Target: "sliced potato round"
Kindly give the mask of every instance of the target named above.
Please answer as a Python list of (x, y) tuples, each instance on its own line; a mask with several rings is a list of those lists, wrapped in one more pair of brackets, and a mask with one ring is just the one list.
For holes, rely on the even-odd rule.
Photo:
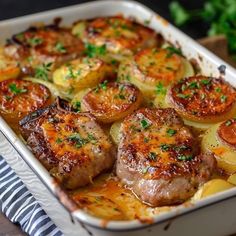
[(191, 65), (186, 59), (181, 56), (171, 52), (167, 49), (146, 49), (139, 52), (131, 59), (126, 60), (121, 63), (118, 72), (118, 78), (123, 81), (129, 81), (134, 84), (142, 91), (144, 95), (148, 97), (153, 96), (157, 94), (163, 94), (167, 86), (187, 76), (192, 76), (194, 73), (193, 69)]
[(119, 144), (120, 136), (119, 138), (120, 132), (120, 128), (122, 121), (115, 121), (117, 122), (113, 123), (110, 129), (110, 134), (112, 138), (113, 141), (117, 144)]
[(95, 58), (89, 58), (85, 57), (87, 58), (81, 58), (71, 61), (70, 62), (65, 64), (53, 72), (53, 82), (64, 89), (71, 90), (73, 90), (73, 92), (77, 92), (83, 89), (96, 86), (99, 83), (105, 78), (110, 77), (113, 73), (112, 68), (106, 64), (106, 63), (99, 59)]
[(167, 94), (167, 102), (169, 106), (175, 108), (181, 116), (187, 120), (204, 123), (214, 123), (219, 122), (232, 117), (236, 114), (236, 91), (232, 86), (221, 79), (203, 76), (194, 76), (182, 80), (170, 87)]
[[(102, 17), (84, 21), (85, 20), (79, 21), (73, 26), (72, 33), (78, 37), (87, 44), (92, 44), (93, 48), (102, 46), (106, 49), (106, 53), (113, 55), (131, 55), (133, 51), (135, 51), (141, 48), (152, 47), (156, 46), (160, 43), (161, 39), (159, 39), (155, 31), (140, 24), (129, 19), (125, 19), (124, 17), (120, 16), (114, 16), (110, 17)], [(98, 49), (97, 54), (101, 54)]]
[(236, 153), (235, 149), (226, 143), (227, 142), (222, 141), (218, 134), (220, 126), (220, 124), (215, 124), (207, 130), (202, 139), (202, 148), (204, 152), (209, 152), (213, 153), (217, 161), (218, 167), (222, 169), (228, 174), (232, 174), (236, 172)]
[(231, 175), (230, 175), (228, 179), (227, 180), (228, 182), (234, 185), (236, 185), (236, 173)]
[(81, 111), (89, 111), (100, 121), (104, 123), (111, 123), (115, 121), (119, 120), (131, 113), (138, 108), (141, 103), (142, 99), (141, 93), (137, 87), (129, 83), (118, 83), (112, 82), (108, 83), (105, 81), (96, 87), (87, 93), (83, 98), (81, 102)]
[(234, 187), (236, 187), (235, 186), (224, 180), (220, 179), (213, 179), (204, 184), (195, 194), (192, 198), (193, 201), (199, 200), (217, 193), (220, 192), (230, 189)]
[(0, 82), (0, 113), (12, 126), (18, 132), (18, 121), (24, 116), (29, 113), (46, 106), (51, 103), (51, 94), (48, 88), (40, 84), (18, 79), (10, 79), (12, 80), (7, 80)]
[(84, 96), (92, 89), (88, 88), (85, 88), (87, 89), (84, 89), (75, 94), (75, 95), (72, 100), (71, 103), (73, 108), (78, 111), (81, 111), (81, 102)]
[(18, 77), (20, 73), (20, 69), (18, 64), (17, 62), (12, 60), (8, 58), (4, 55), (3, 50), (4, 49), (0, 48), (0, 82), (9, 79), (14, 79)]

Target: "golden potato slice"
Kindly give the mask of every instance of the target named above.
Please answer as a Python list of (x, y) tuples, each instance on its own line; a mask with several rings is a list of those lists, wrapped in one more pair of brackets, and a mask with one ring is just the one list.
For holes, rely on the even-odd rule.
[(65, 64), (53, 72), (53, 82), (57, 85), (69, 91), (73, 90), (73, 92), (77, 92), (83, 89), (96, 86), (99, 83), (105, 78), (110, 77), (113, 72), (111, 67), (101, 60), (96, 58), (88, 58), (84, 57), (86, 58), (81, 58), (71, 61), (70, 62)]
[(20, 69), (18, 64), (17, 62), (12, 60), (8, 58), (4, 55), (3, 50), (4, 49), (0, 48), (0, 82), (9, 79), (14, 79), (18, 77), (20, 73)]
[(217, 193), (220, 192), (230, 189), (234, 187), (236, 187), (235, 186), (231, 184), (224, 180), (220, 179), (213, 179), (204, 184), (195, 194), (192, 198), (193, 201), (199, 200)]
[(71, 33), (75, 35), (88, 45), (89, 49), (87, 53), (91, 56), (100, 56), (106, 54), (113, 56), (117, 56), (118, 55), (122, 56), (132, 55), (132, 52), (136, 51), (141, 48), (154, 47), (160, 44), (162, 38), (158, 36), (155, 31), (138, 23), (120, 16), (114, 16), (110, 17), (102, 17), (84, 21), (78, 21), (74, 26)]
[(142, 91), (144, 95), (150, 97), (160, 93), (160, 87), (164, 90), (166, 90), (166, 86), (168, 86), (174, 82), (183, 78), (195, 74), (191, 65), (186, 59), (179, 55), (167, 49), (155, 49), (146, 49), (139, 52), (130, 60), (129, 59), (121, 63), (118, 72), (118, 78), (121, 80), (129, 81), (134, 84)]
[[(232, 174), (236, 172), (236, 152), (234, 148), (229, 145), (219, 137), (219, 132), (220, 124), (215, 124), (208, 129), (204, 135), (202, 139), (202, 148), (204, 152), (209, 152), (209, 151), (214, 154), (215, 158), (216, 158), (218, 167), (222, 169), (228, 174)], [(227, 121), (223, 123), (227, 123)]]
[(141, 103), (142, 98), (141, 93), (137, 87), (129, 83), (118, 83), (112, 82), (108, 83), (105, 81), (96, 87), (87, 93), (83, 98), (81, 104), (81, 111), (89, 111), (100, 121), (104, 123), (111, 123), (115, 121), (119, 120), (131, 113), (138, 108)]
[(75, 95), (72, 100), (71, 103), (73, 108), (78, 111), (81, 111), (81, 102), (85, 94), (86, 95), (91, 89), (89, 88), (85, 88), (87, 89), (84, 89), (75, 94)]
[(231, 175), (230, 175), (228, 179), (227, 180), (228, 182), (234, 185), (236, 185), (236, 173)]
[(120, 139), (119, 135), (120, 131), (119, 132), (122, 121), (118, 121), (114, 123), (113, 123), (110, 129), (110, 134), (112, 138), (113, 141), (117, 144), (119, 144), (119, 139)]
[(222, 121), (233, 116), (236, 112), (236, 92), (234, 88), (229, 84), (222, 79), (204, 76), (193, 76), (184, 79), (175, 84), (168, 90), (167, 99), (169, 105), (177, 110), (178, 113), (186, 119), (189, 120), (204, 123), (214, 123)]

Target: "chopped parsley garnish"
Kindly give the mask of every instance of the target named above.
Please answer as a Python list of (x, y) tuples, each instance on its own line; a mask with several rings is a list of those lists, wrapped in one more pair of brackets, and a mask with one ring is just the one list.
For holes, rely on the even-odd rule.
[(88, 138), (92, 144), (96, 144), (97, 143), (97, 139), (90, 133), (88, 134)]
[(167, 131), (167, 135), (171, 137), (175, 135), (177, 131), (173, 129), (168, 129)]
[(166, 87), (165, 88), (161, 82), (160, 81), (156, 87), (156, 93), (159, 94), (165, 95), (167, 90)]
[(220, 99), (223, 104), (227, 99), (227, 96), (226, 95), (222, 95)]
[(81, 108), (81, 102), (80, 101), (76, 101), (73, 105), (77, 112), (79, 112)]
[(19, 94), (27, 92), (27, 89), (23, 88), (22, 90), (22, 88), (18, 88), (16, 84), (14, 83), (10, 84), (8, 85), (10, 86), (8, 86), (11, 92), (16, 95)]
[(13, 98), (10, 96), (6, 95), (4, 96), (7, 101), (11, 100)]
[(161, 144), (160, 147), (162, 151), (168, 151), (170, 149), (170, 145), (168, 144)]
[(211, 83), (211, 79), (203, 79), (205, 80), (201, 80), (201, 83), (204, 85), (209, 85)]
[(202, 93), (200, 96), (201, 100), (204, 100), (206, 98), (206, 94)]
[(226, 126), (230, 126), (232, 123), (232, 121), (231, 120), (227, 120), (225, 123)]
[(175, 70), (171, 67), (168, 67), (167, 65), (166, 69), (170, 71), (174, 71)]
[(144, 24), (147, 25), (149, 25), (151, 21), (150, 19), (146, 19), (145, 21), (144, 19)]
[(143, 129), (146, 129), (151, 125), (146, 119), (142, 119), (140, 122), (141, 126)]
[(27, 40), (30, 45), (34, 47), (35, 46), (39, 45), (43, 43), (43, 39), (35, 37), (34, 38), (30, 38)]
[(218, 87), (214, 90), (219, 93), (223, 90), (222, 89)]
[(142, 174), (146, 174), (148, 172), (149, 166), (148, 167), (144, 167), (142, 170)]
[(57, 138), (56, 141), (57, 144), (59, 144), (63, 142), (64, 141), (60, 138)]
[(169, 51), (168, 52), (166, 56), (168, 58), (172, 56), (174, 54), (176, 54), (182, 56), (182, 54), (181, 50), (171, 46), (164, 48)]
[(107, 85), (108, 81), (106, 80), (99, 85), (101, 89), (106, 90), (107, 89)]
[(76, 148), (80, 148), (86, 144), (87, 142), (88, 144), (88, 139), (86, 139), (82, 138), (80, 134), (78, 133), (74, 133), (76, 134), (73, 134), (67, 137), (69, 138), (66, 138), (70, 141), (76, 142), (75, 143)]
[(144, 138), (144, 143), (148, 143), (149, 142), (149, 138), (145, 137)]
[(61, 42), (57, 42), (55, 46), (55, 50), (58, 52), (62, 53), (66, 53), (67, 51), (65, 47)]
[(72, 78), (72, 79), (76, 78), (76, 74), (75, 76), (72, 65), (68, 63), (66, 66), (68, 70), (68, 75), (67, 73), (66, 78)]
[(105, 55), (107, 50), (106, 51), (106, 46), (105, 44), (101, 46), (97, 46), (89, 43), (85, 45), (86, 48), (85, 53), (88, 57), (93, 58), (93, 57)]
[(186, 155), (180, 154), (182, 155), (178, 155), (177, 158), (178, 160), (185, 161), (189, 161), (193, 159), (193, 156), (191, 155)]
[(183, 94), (179, 93), (178, 92), (177, 97), (181, 98), (186, 99), (190, 98), (190, 95), (188, 94)]
[(200, 86), (198, 82), (192, 82), (187, 86), (191, 89), (198, 88), (196, 89), (200, 88)]
[(106, 80), (104, 81), (97, 86), (94, 91), (97, 93), (99, 90), (99, 89), (106, 90), (107, 89), (107, 85), (108, 81)]
[(157, 156), (158, 155), (154, 152), (150, 152), (148, 155), (148, 159), (152, 160), (156, 160)]
[(48, 74), (51, 70), (52, 62), (48, 63), (45, 64), (44, 62), (41, 66), (38, 66), (35, 70), (35, 77), (40, 79), (47, 80), (48, 80)]

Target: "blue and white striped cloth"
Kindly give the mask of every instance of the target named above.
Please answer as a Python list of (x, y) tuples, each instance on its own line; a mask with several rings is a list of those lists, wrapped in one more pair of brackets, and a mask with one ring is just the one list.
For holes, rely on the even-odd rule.
[(2, 212), (14, 223), (19, 224), (24, 232), (31, 236), (61, 236), (62, 234), (60, 230), (58, 229), (32, 195), (20, 179), (6, 162), (1, 155), (0, 158), (0, 207)]

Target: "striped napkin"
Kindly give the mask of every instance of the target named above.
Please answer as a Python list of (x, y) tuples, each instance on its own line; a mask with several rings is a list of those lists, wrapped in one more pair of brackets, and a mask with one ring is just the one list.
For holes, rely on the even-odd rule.
[(10, 220), (14, 223), (19, 224), (24, 232), (31, 236), (62, 236), (61, 232), (47, 215), (40, 205), (39, 205), (35, 199), (20, 179), (6, 162), (1, 155), (0, 157), (0, 206), (1, 210), (6, 216)]

